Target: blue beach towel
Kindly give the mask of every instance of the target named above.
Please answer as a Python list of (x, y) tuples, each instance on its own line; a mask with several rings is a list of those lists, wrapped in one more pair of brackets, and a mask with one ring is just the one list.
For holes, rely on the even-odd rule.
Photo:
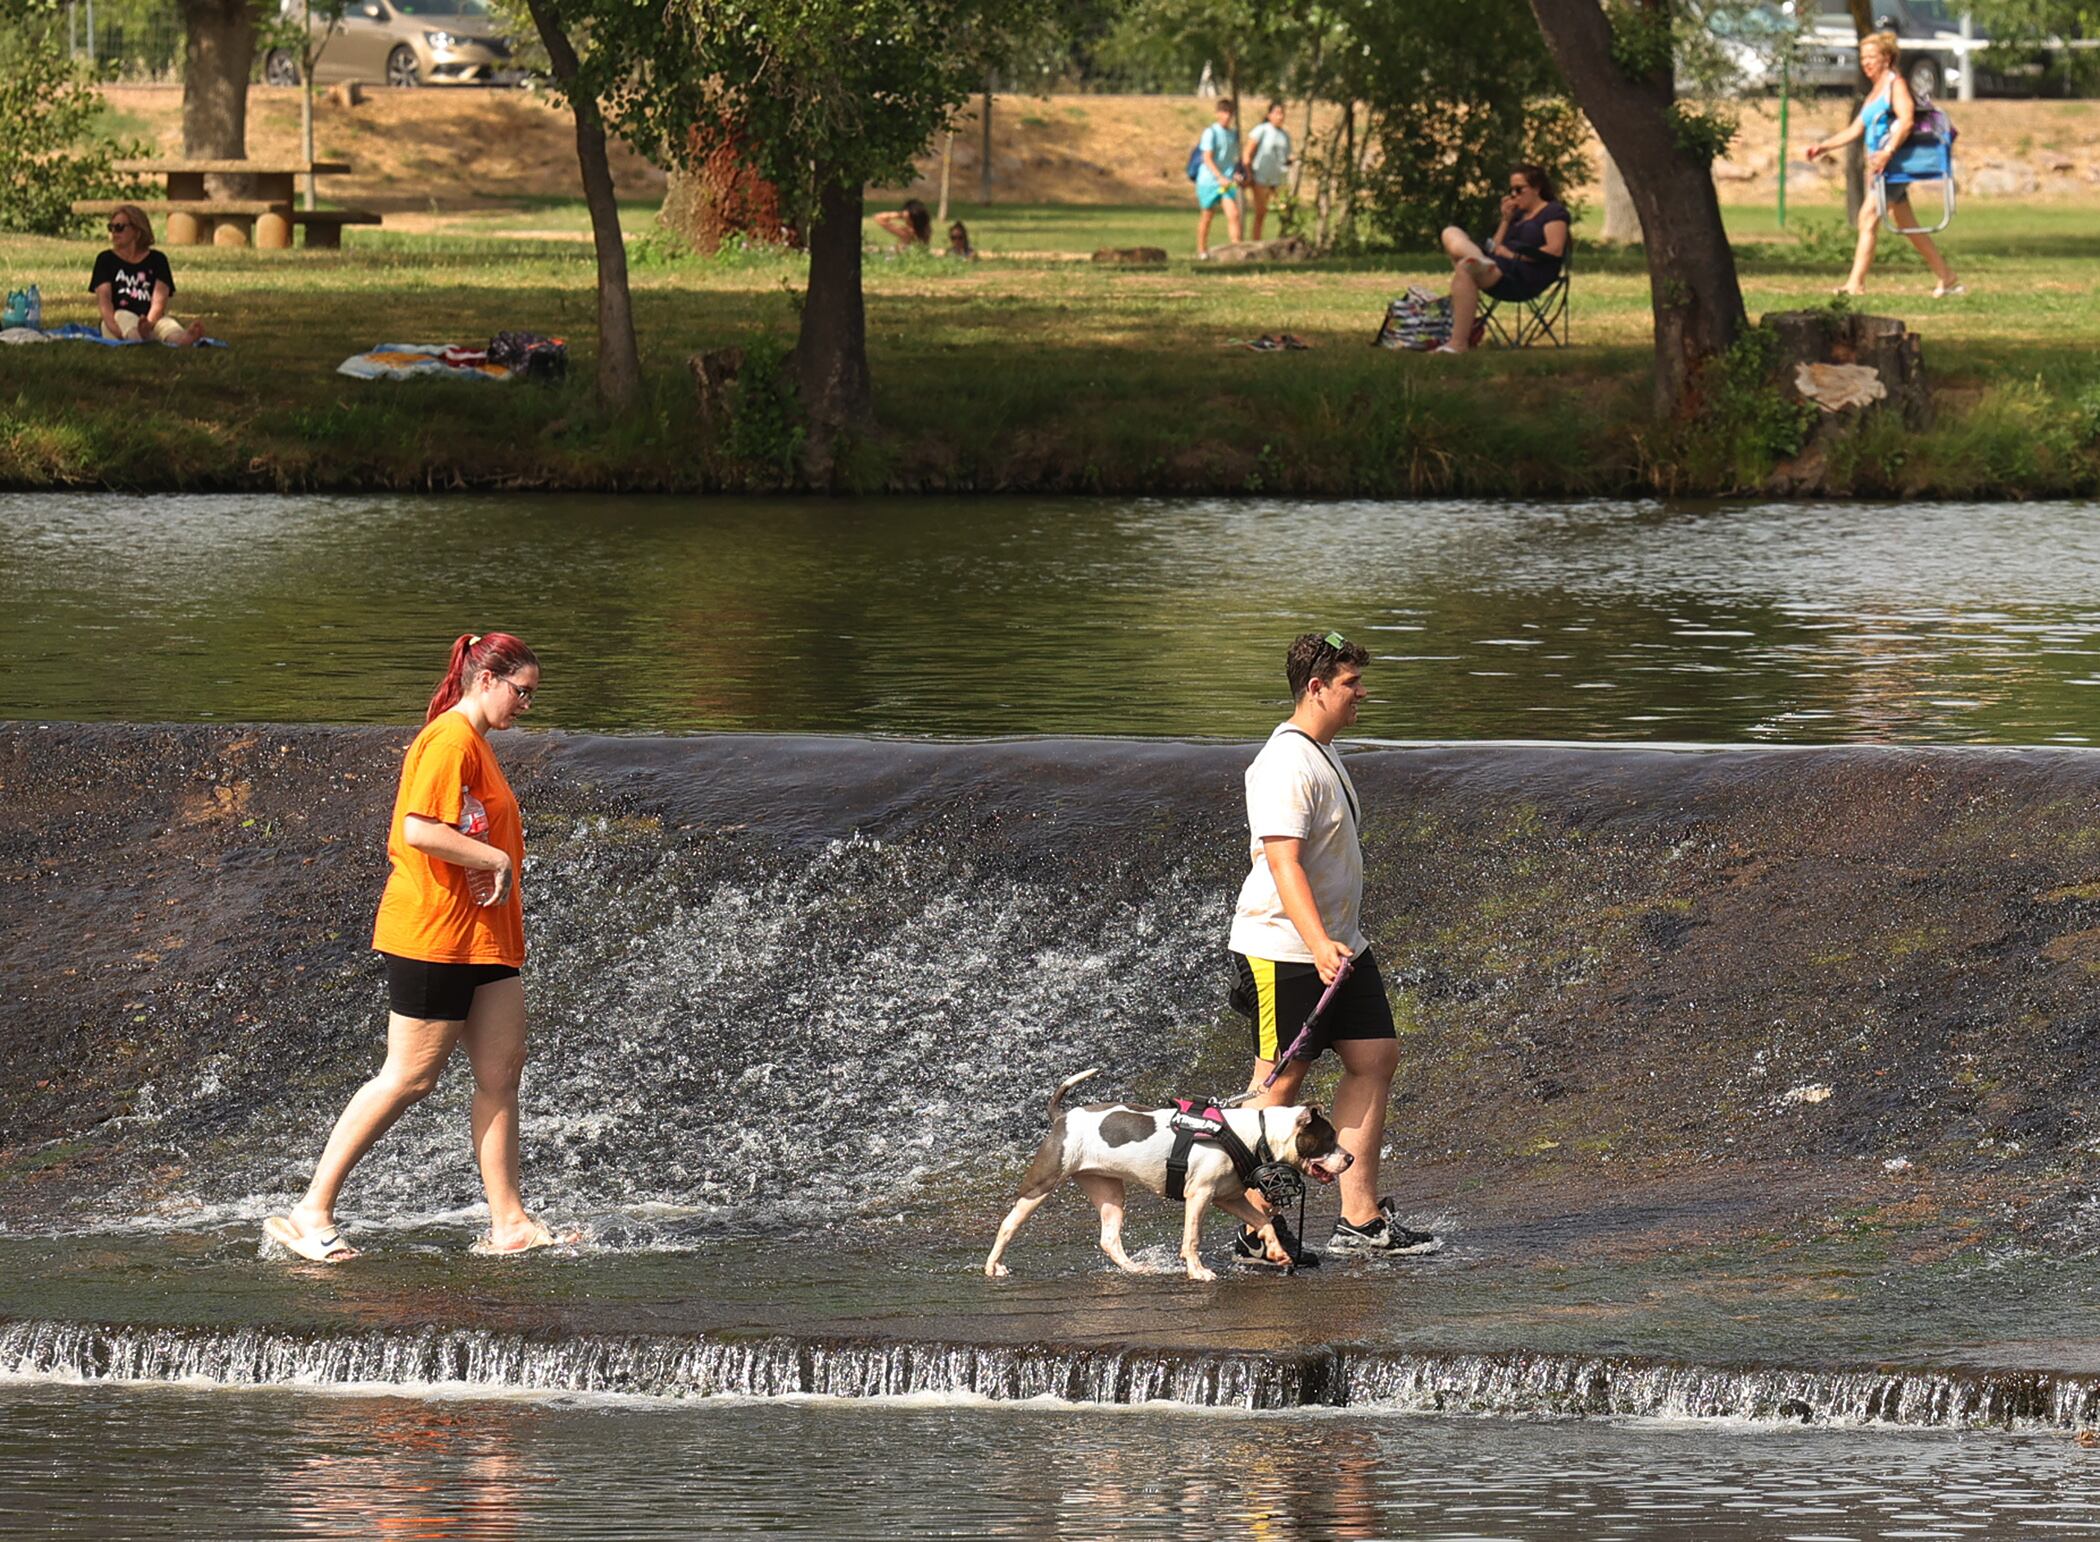
[[(35, 341), (68, 341), (89, 342), (109, 347), (143, 346), (149, 339), (120, 340), (103, 337), (99, 327), (78, 323), (68, 323), (58, 327), (47, 329), (38, 334), (27, 328), (10, 329), (4, 340), (13, 343), (29, 343)], [(219, 339), (203, 338), (194, 346), (216, 348), (228, 348), (229, 344)]]

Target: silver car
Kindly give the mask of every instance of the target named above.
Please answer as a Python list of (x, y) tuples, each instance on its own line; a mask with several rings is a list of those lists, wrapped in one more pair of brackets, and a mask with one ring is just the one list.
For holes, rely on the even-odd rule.
[[(509, 42), (498, 33), (486, 0), (351, 0), (333, 25), (317, 5), (306, 15), (309, 35), (318, 51), (312, 67), (316, 84), (359, 81), (406, 88), (427, 85), (510, 84), (521, 77), (513, 67)], [(301, 60), (295, 47), (270, 48), (264, 60), (264, 79), (273, 86), (299, 83)], [(302, 0), (283, 0), (285, 18), (295, 31), (305, 7)]]

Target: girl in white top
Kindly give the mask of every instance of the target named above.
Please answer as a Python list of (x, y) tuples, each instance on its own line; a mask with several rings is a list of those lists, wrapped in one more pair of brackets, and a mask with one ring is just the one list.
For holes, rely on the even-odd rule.
[(1284, 126), (1286, 116), (1284, 102), (1272, 100), (1268, 105), (1264, 120), (1251, 131), (1247, 143), (1253, 207), (1252, 241), (1262, 241), (1266, 210), (1272, 197), (1283, 182), (1291, 152), (1291, 139)]

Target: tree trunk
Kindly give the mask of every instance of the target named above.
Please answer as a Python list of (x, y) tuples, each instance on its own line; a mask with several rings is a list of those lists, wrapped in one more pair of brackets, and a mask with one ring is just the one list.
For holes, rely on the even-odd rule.
[(954, 140), (954, 132), (951, 128), (945, 134), (942, 154), (938, 208), (935, 215), (935, 223), (944, 229), (950, 220), (950, 195)]
[[(1844, 171), (1848, 222), (1856, 222), (1867, 197), (1864, 139), (1854, 141), (1845, 147)], [(1857, 37), (1863, 39), (1876, 30), (1870, 0), (1848, 0)], [(1869, 89), (1863, 70), (1855, 69), (1853, 107), (1856, 116), (1863, 109)]]
[[(1668, 48), (1663, 47), (1658, 67), (1641, 78), (1628, 77), (1614, 60), (1612, 24), (1597, 0), (1529, 0), (1553, 56), (1624, 177), (1644, 233), (1655, 332), (1657, 404), (1662, 413), (1673, 415), (1688, 409), (1699, 365), (1732, 345), (1747, 319), (1708, 160), (1678, 147), (1673, 116), (1674, 86)], [(1668, 28), (1670, 0), (1638, 0), (1621, 13), (1621, 26), (1640, 21)]]
[(1627, 244), (1639, 244), (1642, 239), (1640, 219), (1617, 163), (1606, 150), (1603, 156), (1602, 175), (1603, 201), (1603, 222), (1600, 234), (1603, 241)]
[(808, 424), (812, 466), (820, 468), (828, 461), (830, 444), (840, 430), (869, 426), (873, 416), (862, 283), (863, 194), (857, 182), (846, 186), (832, 179), (822, 192), (809, 238), (809, 286), (803, 302), (800, 331), (789, 363)]
[(993, 179), (993, 151), (992, 128), (993, 100), (996, 87), (996, 71), (988, 68), (984, 87), (980, 129), (980, 204), (989, 205), (992, 201)]
[(1307, 88), (1304, 125), (1294, 156), (1289, 198), (1297, 203), (1305, 164), (1305, 154), (1313, 145), (1314, 87), (1318, 81), (1322, 58), (1322, 37), (1316, 33), (1313, 42), (1310, 64), (1306, 74)]
[(598, 353), (597, 392), (602, 406), (618, 409), (632, 407), (639, 398), (641, 381), (638, 348), (632, 317), (627, 265), (602, 115), (597, 100), (589, 92), (576, 90), (579, 62), (553, 0), (528, 0), (529, 9), (556, 79), (568, 101), (575, 121), (578, 159), (592, 226), (597, 263)]
[(247, 94), (256, 45), (255, 23), (251, 0), (180, 0), (185, 36), (182, 119), (184, 156), (193, 159), (244, 159)]

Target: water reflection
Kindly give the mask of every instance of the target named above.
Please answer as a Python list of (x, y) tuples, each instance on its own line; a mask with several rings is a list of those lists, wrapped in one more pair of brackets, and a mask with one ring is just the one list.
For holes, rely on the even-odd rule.
[(1333, 1537), (1727, 1539), (1938, 1537), (2100, 1533), (2100, 1465), (2068, 1439), (1984, 1433), (1937, 1435), (1386, 1417), (1195, 1415), (1166, 1410), (727, 1404), (571, 1404), (512, 1401), (418, 1402), (399, 1398), (0, 1385), (0, 1516), (38, 1515), (38, 1534), (54, 1538), (350, 1535), (440, 1539), (697, 1535), (1087, 1537), (1166, 1539)]
[(609, 730), (796, 729), (913, 734), (1085, 733), (1250, 735), (1269, 726), (1280, 696), (1278, 640), (1307, 625), (1338, 626), (1370, 639), (1380, 660), (1367, 730), (1388, 736), (1754, 741), (2087, 742), (2100, 675), (2100, 526), (2081, 505), (1878, 507), (1137, 502), (188, 497), (0, 495), (0, 716), (138, 720), (398, 721), (413, 713), (452, 633), (502, 624), (531, 637), (550, 665), (540, 725)]

